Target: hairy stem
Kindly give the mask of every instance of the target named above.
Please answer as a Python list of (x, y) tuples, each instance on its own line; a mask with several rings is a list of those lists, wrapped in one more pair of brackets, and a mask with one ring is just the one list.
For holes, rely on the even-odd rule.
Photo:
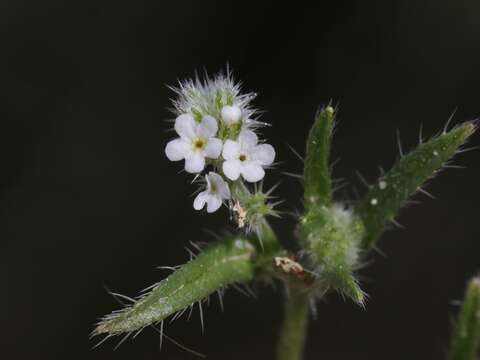
[(279, 341), (277, 352), (277, 360), (300, 360), (303, 354), (307, 331), (309, 311), (309, 295), (304, 289), (300, 289), (298, 286), (288, 285), (288, 292), (285, 303), (283, 326)]

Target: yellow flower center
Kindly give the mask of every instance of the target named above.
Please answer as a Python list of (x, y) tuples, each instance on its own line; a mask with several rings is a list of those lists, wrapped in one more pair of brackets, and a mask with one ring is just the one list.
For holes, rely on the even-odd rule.
[(247, 156), (244, 154), (240, 154), (239, 159), (239, 160), (243, 162), (243, 161), (247, 160)]
[(201, 138), (198, 138), (194, 140), (193, 145), (194, 150), (200, 151), (204, 149), (206, 145), (206, 143), (205, 139)]

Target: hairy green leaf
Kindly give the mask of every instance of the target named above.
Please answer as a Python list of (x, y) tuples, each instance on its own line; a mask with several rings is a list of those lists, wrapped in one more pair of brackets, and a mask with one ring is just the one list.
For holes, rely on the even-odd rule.
[(332, 201), (332, 188), (329, 165), (329, 160), (331, 140), (334, 124), (334, 110), (330, 105), (319, 110), (315, 117), (315, 121), (310, 131), (307, 141), (306, 155), (304, 167), (304, 184), (305, 188), (304, 193), (305, 207), (328, 204)]
[(142, 297), (133, 304), (120, 311), (106, 316), (98, 325), (94, 331), (94, 335), (104, 333), (113, 335), (134, 331), (163, 320), (173, 314), (204, 299), (214, 292), (234, 283), (244, 283), (252, 280), (255, 273), (254, 257), (256, 249), (249, 241), (236, 237), (215, 244), (202, 251), (199, 255), (168, 277), (156, 285), (149, 293)]
[(384, 230), (386, 224), (393, 220), (399, 210), (413, 193), (419, 190), (423, 183), (431, 177), (452, 157), (471, 134), (475, 131), (476, 127), (473, 122), (467, 122), (422, 144), (408, 154), (404, 156), (394, 165), (392, 169), (383, 176), (371, 187), (366, 196), (356, 208), (357, 212), (363, 219), (366, 229), (366, 235), (364, 239), (364, 248), (371, 249)]

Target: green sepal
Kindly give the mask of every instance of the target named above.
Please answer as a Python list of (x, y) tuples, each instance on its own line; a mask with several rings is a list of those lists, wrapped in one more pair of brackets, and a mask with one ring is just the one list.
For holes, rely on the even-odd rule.
[(400, 209), (406, 202), (411, 195), (418, 191), (421, 186), (431, 177), (456, 153), (459, 148), (475, 130), (477, 126), (472, 122), (467, 122), (420, 145), (407, 155), (402, 156), (398, 162), (370, 188), (364, 199), (359, 203), (356, 209), (365, 224), (366, 235), (363, 241), (364, 248), (369, 249), (373, 247), (385, 228), (386, 224), (394, 219)]
[(469, 282), (466, 292), (464, 301), (457, 321), (452, 339), (449, 360), (476, 360), (480, 345), (480, 277), (476, 277)]
[(316, 115), (314, 123), (311, 129), (307, 140), (306, 151), (306, 155), (304, 165), (304, 197), (305, 207), (324, 205), (330, 204), (332, 200), (332, 183), (330, 174), (329, 161), (332, 134), (334, 126), (334, 110), (330, 105), (319, 110)]
[(133, 304), (120, 311), (106, 316), (98, 325), (94, 331), (95, 335), (106, 333), (112, 335), (134, 331), (161, 321), (195, 303), (203, 300), (214, 292), (234, 283), (245, 283), (251, 281), (254, 277), (256, 269), (255, 258), (257, 249), (248, 240), (238, 237), (233, 237), (225, 241), (219, 242), (205, 249), (197, 256), (158, 284), (147, 294), (139, 299)]

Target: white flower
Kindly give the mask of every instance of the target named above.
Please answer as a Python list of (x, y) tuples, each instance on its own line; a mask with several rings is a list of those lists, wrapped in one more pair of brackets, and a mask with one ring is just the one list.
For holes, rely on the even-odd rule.
[(214, 212), (219, 209), (222, 204), (223, 200), (228, 200), (231, 196), (229, 188), (227, 183), (223, 179), (220, 175), (214, 172), (210, 172), (206, 176), (207, 188), (206, 190), (198, 194), (194, 201), (193, 206), (195, 210), (201, 210), (207, 203), (207, 212), (210, 213)]
[(220, 156), (222, 148), (222, 141), (214, 137), (217, 133), (218, 127), (216, 119), (210, 116), (204, 116), (201, 122), (197, 123), (191, 114), (182, 114), (176, 118), (175, 125), (175, 130), (180, 137), (173, 140), (168, 143), (165, 149), (166, 156), (172, 161), (177, 161), (185, 159), (185, 170), (190, 173), (199, 173), (205, 168), (205, 157), (215, 159)]
[(242, 116), (242, 112), (240, 108), (237, 106), (231, 106), (227, 105), (222, 108), (221, 112), (221, 116), (224, 123), (228, 125), (231, 125), (239, 122)]
[(256, 182), (262, 179), (265, 174), (263, 167), (273, 164), (275, 156), (275, 150), (270, 144), (258, 144), (258, 139), (254, 132), (250, 130), (242, 130), (237, 141), (227, 140), (224, 144), (222, 156), (225, 160), (223, 164), (223, 173), (231, 180), (237, 180), (241, 174), (244, 179), (249, 182)]

